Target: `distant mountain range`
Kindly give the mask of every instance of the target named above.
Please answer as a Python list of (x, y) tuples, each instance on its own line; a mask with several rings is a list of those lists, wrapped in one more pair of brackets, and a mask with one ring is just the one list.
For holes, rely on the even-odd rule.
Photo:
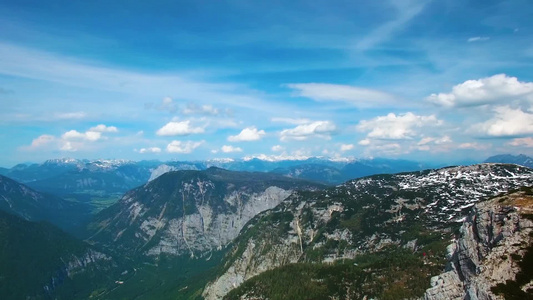
[(485, 160), (484, 162), (489, 163), (510, 163), (525, 166), (531, 168), (533, 168), (533, 158), (530, 157), (523, 154), (517, 155), (504, 154), (500, 155), (492, 156)]
[[(168, 171), (185, 170), (204, 170), (213, 166), (234, 171), (272, 172), (290, 177), (310, 180), (332, 184), (338, 184), (348, 180), (376, 174), (388, 174), (421, 170), (436, 167), (415, 161), (379, 158), (365, 159), (332, 159), (315, 157), (302, 160), (265, 160), (257, 158), (245, 159), (223, 159), (200, 161), (170, 161), (164, 162), (154, 161), (102, 160), (80, 160), (68, 158), (49, 160), (41, 164), (20, 164), (8, 169), (0, 167), (0, 174), (16, 180), (40, 191), (48, 192), (63, 196), (75, 197), (80, 194), (103, 195), (120, 195), (129, 190), (152, 180)], [(505, 154), (488, 158), (484, 162), (503, 163), (512, 163), (532, 167), (533, 159), (523, 154), (516, 156)]]

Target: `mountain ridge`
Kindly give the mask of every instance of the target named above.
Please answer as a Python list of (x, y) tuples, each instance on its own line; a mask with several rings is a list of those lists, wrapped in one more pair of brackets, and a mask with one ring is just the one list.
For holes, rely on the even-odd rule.
[[(254, 276), (290, 263), (330, 263), (342, 260), (352, 260), (363, 254), (380, 253), (390, 246), (402, 249), (412, 249), (422, 255), (422, 251), (434, 253), (435, 264), (443, 264), (446, 240), (452, 239), (450, 235), (464, 219), (474, 204), (480, 200), (523, 185), (533, 185), (533, 170), (521, 166), (505, 164), (482, 164), (470, 166), (446, 168), (388, 175), (375, 175), (350, 181), (336, 187), (316, 192), (296, 192), (275, 208), (259, 214), (245, 226), (221, 265), (217, 278), (206, 286), (204, 293), (205, 299), (221, 299), (232, 289)], [(254, 286), (249, 286), (245, 291), (239, 290), (238, 295), (254, 290)]]
[(23, 184), (4, 176), (0, 175), (0, 209), (18, 216), (29, 221), (47, 221), (59, 227), (68, 232), (73, 233), (78, 232), (89, 218), (89, 208), (86, 204), (68, 201), (56, 196), (45, 193), (39, 192)]

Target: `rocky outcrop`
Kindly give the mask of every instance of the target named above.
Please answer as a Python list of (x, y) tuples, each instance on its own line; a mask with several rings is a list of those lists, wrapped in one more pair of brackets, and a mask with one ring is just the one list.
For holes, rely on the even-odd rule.
[(533, 197), (523, 191), (495, 198), (489, 201), (478, 203), (474, 208), (472, 213), (461, 226), (459, 236), (448, 248), (448, 255), (449, 261), (446, 272), (431, 279), (431, 288), (427, 290), (425, 296), (425, 300), (464, 299), (478, 300), (491, 299), (504, 299), (503, 297), (492, 292), (491, 288), (508, 280), (515, 280), (515, 276), (520, 270), (518, 263), (524, 256), (528, 248), (532, 243), (533, 222), (530, 217), (533, 210)]
[(43, 287), (46, 294), (51, 296), (55, 290), (65, 282), (65, 280), (74, 278), (77, 275), (86, 272), (90, 272), (89, 270), (95, 269), (103, 272), (107, 271), (111, 267), (116, 267), (116, 265), (112, 259), (112, 258), (100, 252), (90, 249), (89, 249), (83, 254), (78, 256), (74, 255), (70, 255), (66, 258), (60, 258), (63, 264), (50, 279), (49, 283)]
[(235, 192), (224, 199), (226, 203), (231, 203), (236, 209), (236, 213), (216, 213), (210, 205), (198, 205), (196, 213), (173, 219), (162, 219), (150, 218), (144, 221), (140, 228), (151, 239), (159, 228), (163, 229), (159, 233), (161, 237), (156, 245), (149, 249), (146, 254), (150, 256), (157, 256), (163, 253), (178, 255), (183, 254), (188, 254), (192, 256), (223, 248), (237, 236), (244, 225), (257, 214), (265, 210), (273, 208), (290, 195), (291, 191), (272, 186), (260, 193), (250, 194), (245, 204), (241, 200), (243, 194)]

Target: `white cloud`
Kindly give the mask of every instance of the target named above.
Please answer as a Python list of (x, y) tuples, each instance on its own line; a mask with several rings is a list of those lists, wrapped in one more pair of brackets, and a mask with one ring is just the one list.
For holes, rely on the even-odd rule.
[(383, 144), (374, 145), (371, 147), (366, 149), (369, 149), (371, 153), (375, 154), (384, 155), (390, 155), (395, 156), (397, 155), (406, 153), (406, 151), (403, 151), (401, 145), (398, 143), (381, 143)]
[(452, 142), (451, 138), (448, 136), (444, 136), (439, 138), (431, 137), (425, 137), (420, 140), (420, 141), (416, 144), (420, 146), (422, 145), (433, 144), (440, 145), (438, 144), (450, 143)]
[(64, 120), (77, 119), (82, 119), (86, 117), (86, 114), (83, 112), (69, 112), (67, 113), (55, 113), (54, 116), (55, 117), (54, 119)]
[(355, 105), (363, 107), (376, 106), (386, 103), (394, 102), (396, 100), (394, 96), (380, 91), (358, 87), (345, 85), (340, 85), (321, 83), (304, 83), (302, 84), (288, 84), (287, 87), (296, 90), (295, 96), (306, 97), (318, 101), (337, 101), (348, 102)]
[(476, 37), (472, 37), (467, 40), (467, 42), (475, 42), (486, 41), (490, 39), (490, 37), (484, 37), (478, 36)]
[(204, 143), (204, 141), (197, 142), (189, 141), (184, 142), (176, 140), (175, 140), (170, 143), (167, 146), (166, 150), (170, 153), (178, 153), (187, 154), (193, 152), (193, 151)]
[(490, 145), (485, 144), (473, 143), (463, 143), (458, 146), (459, 149), (467, 149), (480, 150), (484, 150), (490, 148)]
[(89, 131), (98, 132), (110, 132), (114, 133), (118, 132), (118, 129), (114, 126), (107, 126), (103, 124), (100, 124), (96, 126), (89, 129)]
[[(415, 148), (421, 151), (425, 151), (434, 150), (438, 151), (441, 150), (449, 150), (449, 147), (445, 147), (441, 146), (444, 144), (448, 144), (452, 143), (452, 141), (450, 137), (446, 135), (438, 138), (436, 137), (426, 137), (422, 138), (417, 144)], [(440, 147), (435, 147), (435, 145), (437, 145)]]
[(230, 145), (225, 145), (221, 147), (221, 151), (225, 153), (240, 152), (244, 151), (239, 147), (234, 147)]
[(46, 135), (42, 135), (32, 141), (31, 146), (31, 148), (36, 148), (44, 146), (49, 144), (55, 141), (57, 139), (53, 136), (44, 134)]
[(285, 118), (275, 117), (270, 120), (273, 122), (275, 122), (284, 123), (298, 125), (310, 123), (311, 122), (309, 119), (303, 118), (296, 119), (292, 118)]
[(60, 150), (65, 151), (73, 152), (77, 150), (70, 141), (64, 141), (62, 147), (61, 145)]
[(255, 141), (259, 140), (266, 134), (264, 130), (259, 130), (258, 131), (256, 127), (249, 127), (244, 129), (237, 135), (233, 136), (229, 136), (227, 140), (232, 142), (251, 141)]
[(64, 133), (62, 136), (63, 139), (82, 139), (86, 136), (84, 134), (79, 132), (75, 130), (71, 130), (69, 131)]
[(99, 140), (102, 136), (101, 132), (93, 131), (86, 131), (85, 133), (81, 133), (75, 130), (71, 130), (66, 132), (60, 137), (65, 140), (80, 140), (95, 141)]
[(279, 155), (268, 155), (264, 154), (252, 155), (244, 157), (243, 160), (248, 161), (256, 158), (261, 160), (268, 161), (272, 161), (293, 160), (305, 160), (310, 158), (310, 156), (304, 154), (298, 151), (296, 151), (292, 154), (283, 153)]
[(158, 130), (157, 130), (156, 134), (160, 136), (183, 136), (193, 134), (204, 133), (204, 128), (200, 127), (194, 127), (190, 125), (190, 121), (188, 120), (186, 121), (180, 121), (182, 122), (173, 121), (168, 123)]
[(476, 106), (504, 102), (508, 103), (512, 100), (521, 99), (525, 99), (528, 103), (533, 103), (533, 82), (521, 82), (515, 77), (510, 77), (504, 74), (499, 74), (493, 76), (484, 78), (477, 80), (469, 80), (457, 85), (453, 87), (450, 93), (431, 94), (426, 100), (433, 103), (446, 107), (461, 106)]
[(507, 106), (498, 106), (493, 109), (495, 113), (494, 117), (486, 122), (474, 125), (473, 130), (485, 135), (499, 137), (533, 134), (533, 113), (524, 112), (519, 109), (513, 109)]
[(285, 148), (280, 145), (275, 145), (271, 147), (271, 150), (274, 152), (280, 152), (284, 150), (284, 149)]
[(78, 150), (79, 147), (83, 146), (83, 144), (79, 142), (73, 142), (66, 140), (57, 138), (51, 135), (42, 135), (35, 139), (34, 139), (29, 147), (22, 147), (22, 149), (33, 151), (31, 150), (56, 150), (73, 152)]
[(220, 110), (216, 108), (211, 105), (197, 105), (193, 103), (189, 103), (185, 109), (183, 109), (182, 113), (185, 114), (191, 114), (210, 115), (215, 116), (220, 114)]
[(170, 113), (173, 113), (177, 111), (177, 106), (175, 102), (174, 102), (172, 98), (167, 96), (163, 98), (161, 102), (157, 104), (155, 103), (145, 103), (145, 109), (153, 109), (161, 111), (166, 111)]
[(142, 153), (159, 153), (161, 152), (161, 148), (157, 147), (150, 147), (146, 148), (142, 148), (137, 152)]
[(158, 109), (168, 111), (172, 113), (176, 111), (176, 106), (172, 98), (167, 96), (168, 97), (164, 97)]
[(533, 138), (529, 137), (525, 137), (527, 138), (518, 138), (514, 139), (508, 143), (509, 145), (517, 147), (524, 146), (524, 147), (533, 148)]
[(362, 132), (368, 132), (367, 138), (384, 139), (398, 140), (407, 139), (411, 139), (420, 134), (416, 131), (422, 128), (432, 126), (438, 126), (442, 124), (442, 121), (437, 119), (434, 115), (422, 116), (416, 115), (410, 112), (398, 115), (391, 113), (385, 116), (379, 116), (373, 119), (360, 121), (356, 128), (358, 130)]
[(82, 133), (75, 130), (71, 130), (64, 133), (61, 137), (64, 140), (84, 140), (92, 142), (97, 141), (103, 138), (102, 133), (114, 133), (119, 132), (117, 128), (113, 126), (107, 126), (103, 124), (99, 124), (98, 126), (92, 127), (87, 131)]
[(80, 132), (76, 130), (70, 130), (64, 133), (59, 138), (51, 135), (42, 135), (32, 141), (32, 144), (28, 147), (23, 148), (29, 149), (42, 148), (46, 146), (52, 145), (54, 149), (64, 151), (76, 151), (80, 148), (85, 146), (83, 142), (87, 141), (90, 142), (95, 142), (105, 138), (102, 134), (106, 132), (118, 132), (117, 128), (113, 126), (108, 126), (101, 124), (91, 128), (85, 132)]
[(363, 139), (364, 140), (360, 140), (358, 143), (359, 145), (366, 146), (370, 145), (370, 143), (371, 143), (369, 139)]
[(354, 146), (353, 144), (342, 144), (340, 148), (341, 149), (339, 150), (343, 152), (351, 150), (355, 147)]
[(99, 140), (102, 136), (101, 132), (91, 131), (86, 131), (84, 135), (84, 139), (88, 140), (89, 141), (95, 141)]
[(330, 139), (332, 134), (337, 130), (335, 124), (329, 121), (316, 121), (311, 123), (299, 125), (297, 127), (290, 129), (285, 129), (280, 132), (280, 141), (297, 140), (305, 140), (311, 137), (318, 137), (328, 139)]

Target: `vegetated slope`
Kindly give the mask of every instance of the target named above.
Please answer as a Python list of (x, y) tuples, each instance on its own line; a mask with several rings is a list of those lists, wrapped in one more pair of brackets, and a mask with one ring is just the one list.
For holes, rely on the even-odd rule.
[(481, 300), (498, 299), (533, 299), (533, 290), (532, 286), (533, 272), (533, 187), (524, 187), (519, 190), (507, 195), (503, 195), (477, 204), (460, 229), (458, 237), (448, 247), (448, 256), (449, 260), (445, 272), (431, 279), (431, 288), (426, 291), (425, 300), (452, 299), (477, 299)]
[(0, 211), (0, 298), (5, 299), (87, 299), (90, 293), (111, 282), (117, 264), (108, 256), (92, 249), (86, 244), (71, 237), (67, 234), (47, 223), (42, 222), (36, 223), (26, 221), (16, 216)]
[(45, 220), (56, 225), (66, 231), (73, 232), (77, 232), (80, 228), (89, 218), (89, 209), (87, 205), (80, 203), (70, 202), (56, 196), (38, 192), (28, 187), (9, 178), (0, 175), (0, 210), (16, 215), (26, 220), (35, 221)]
[(137, 255), (156, 258), (161, 254), (182, 255), (193, 257), (202, 256), (221, 249), (235, 238), (244, 224), (258, 213), (277, 205), (295, 189), (318, 189), (321, 185), (288, 178), (276, 174), (262, 173), (234, 172), (216, 168), (211, 168), (204, 171), (177, 171), (167, 173), (143, 186), (129, 192), (116, 204), (98, 214), (91, 226), (93, 234), (90, 238), (91, 241), (123, 255), (133, 256)]
[[(235, 287), (241, 285), (244, 281), (269, 270), (292, 263), (314, 263), (310, 277), (316, 282), (337, 282), (337, 285), (324, 287), (333, 296), (342, 298), (347, 295), (356, 299), (366, 296), (385, 299), (391, 295), (392, 299), (422, 295), (426, 286), (412, 287), (410, 282), (429, 282), (429, 276), (436, 274), (444, 264), (445, 247), (451, 237), (451, 233), (464, 219), (474, 204), (480, 200), (523, 185), (533, 185), (533, 170), (515, 165), (482, 164), (465, 167), (455, 167), (392, 175), (378, 175), (351, 181), (331, 189), (315, 192), (297, 192), (275, 208), (259, 215), (247, 224), (237, 239), (218, 272), (218, 278), (209, 284), (204, 291), (205, 299), (216, 299), (222, 297)], [(274, 299), (266, 290), (283, 288), (283, 286), (270, 287), (260, 283), (263, 277), (244, 285), (227, 296), (230, 300), (246, 295), (253, 297)], [(334, 262), (345, 272), (362, 277), (349, 284), (334, 280), (327, 267), (320, 264)], [(282, 272), (274, 270), (262, 276), (270, 276)], [(404, 261), (412, 261), (409, 268), (404, 265)], [(355, 264), (365, 267), (359, 268)]]
[(488, 163), (510, 163), (525, 166), (531, 168), (533, 168), (533, 158), (530, 157), (523, 154), (517, 155), (505, 154), (501, 154), (503, 155), (498, 155), (492, 156), (486, 159), (485, 162)]

